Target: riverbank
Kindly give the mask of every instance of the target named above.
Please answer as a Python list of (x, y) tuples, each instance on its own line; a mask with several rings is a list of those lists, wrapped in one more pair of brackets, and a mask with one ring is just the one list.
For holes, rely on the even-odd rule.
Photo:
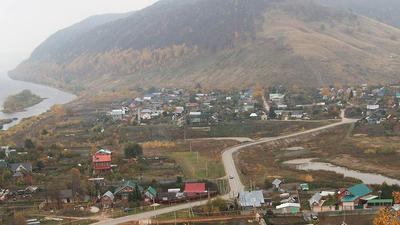
[(5, 113), (0, 110), (0, 120), (8, 120), (13, 119), (11, 123), (7, 123), (3, 124), (2, 130), (6, 130), (18, 124), (21, 120), (35, 116), (39, 115), (47, 111), (53, 106), (59, 104), (65, 104), (75, 99), (76, 97), (75, 95), (53, 88), (42, 85), (35, 84), (27, 82), (14, 80), (10, 78), (4, 73), (0, 73), (0, 106), (2, 106), (6, 100), (10, 95), (14, 95), (25, 90), (29, 90), (44, 99), (39, 103), (27, 108), (23, 111), (10, 113)]
[(12, 123), (15, 119), (16, 121), (16, 118), (12, 119), (1, 119), (0, 122), (0, 130), (2, 130), (4, 126), (4, 125)]
[(44, 98), (43, 98), (33, 93), (29, 90), (26, 90), (26, 89), (15, 95), (11, 95), (7, 97), (3, 104), (3, 112), (8, 114), (11, 113), (21, 112), (26, 110), (28, 108), (38, 104), (44, 100), (46, 99)]

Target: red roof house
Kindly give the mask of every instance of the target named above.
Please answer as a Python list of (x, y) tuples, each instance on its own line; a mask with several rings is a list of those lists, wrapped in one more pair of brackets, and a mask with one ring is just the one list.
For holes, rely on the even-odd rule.
[(92, 164), (93, 162), (93, 169), (97, 172), (102, 172), (107, 171), (111, 169), (111, 165), (112, 159), (110, 154), (105, 154), (95, 153), (97, 154), (93, 155)]
[(185, 185), (184, 192), (188, 197), (199, 196), (206, 194), (207, 194), (206, 187), (205, 183), (186, 183)]

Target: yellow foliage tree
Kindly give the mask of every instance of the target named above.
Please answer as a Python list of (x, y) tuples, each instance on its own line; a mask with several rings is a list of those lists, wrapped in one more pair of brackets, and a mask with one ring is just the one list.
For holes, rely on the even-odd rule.
[(256, 98), (261, 98), (263, 96), (264, 92), (263, 88), (260, 86), (256, 86), (253, 93), (253, 97)]
[(312, 175), (308, 174), (304, 177), (304, 180), (307, 182), (313, 182), (314, 180)]
[(393, 192), (393, 196), (395, 204), (400, 204), (400, 192)]
[(386, 208), (385, 209), (381, 209), (375, 218), (374, 217), (373, 224), (376, 225), (400, 225), (400, 220), (398, 219), (399, 215), (399, 213), (393, 212), (390, 209)]

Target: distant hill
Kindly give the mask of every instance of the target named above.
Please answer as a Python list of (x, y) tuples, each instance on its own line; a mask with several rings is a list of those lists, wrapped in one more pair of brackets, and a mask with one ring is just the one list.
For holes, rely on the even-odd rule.
[(307, 86), (318, 86), (330, 84), (346, 84), (392, 82), (398, 81), (400, 46), (398, 41), (400, 34), (398, 29), (369, 18), (343, 10), (327, 7), (308, 0), (190, 0), (185, 1), (163, 0), (143, 10), (82, 29), (77, 29), (78, 24), (51, 37), (35, 50), (31, 57), (10, 73), (14, 78), (49, 84), (53, 86), (74, 90), (86, 90), (97, 91), (122, 90), (153, 86), (168, 87), (186, 87), (198, 84), (211, 88), (247, 87), (257, 85), (273, 85), (277, 84)]
[(396, 27), (400, 28), (400, 0), (318, 0), (325, 4), (341, 8), (345, 10), (350, 10), (356, 13), (361, 14), (367, 16)]

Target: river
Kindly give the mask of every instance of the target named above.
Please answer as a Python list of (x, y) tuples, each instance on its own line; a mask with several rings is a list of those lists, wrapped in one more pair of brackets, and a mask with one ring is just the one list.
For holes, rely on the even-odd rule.
[[(42, 85), (35, 84), (27, 82), (19, 81), (10, 79), (5, 73), (0, 73), (0, 119), (10, 119), (17, 118), (17, 120), (3, 126), (3, 130), (6, 130), (11, 127), (19, 123), (22, 119), (27, 118), (41, 114), (45, 112), (50, 109), (53, 105), (58, 104), (65, 104), (75, 99), (76, 97), (75, 95), (64, 92), (57, 89)], [(29, 90), (33, 93), (45, 99), (40, 103), (28, 108), (24, 111), (15, 113), (8, 114), (2, 112), (3, 104), (5, 100), (8, 96), (16, 94), (26, 89)]]

